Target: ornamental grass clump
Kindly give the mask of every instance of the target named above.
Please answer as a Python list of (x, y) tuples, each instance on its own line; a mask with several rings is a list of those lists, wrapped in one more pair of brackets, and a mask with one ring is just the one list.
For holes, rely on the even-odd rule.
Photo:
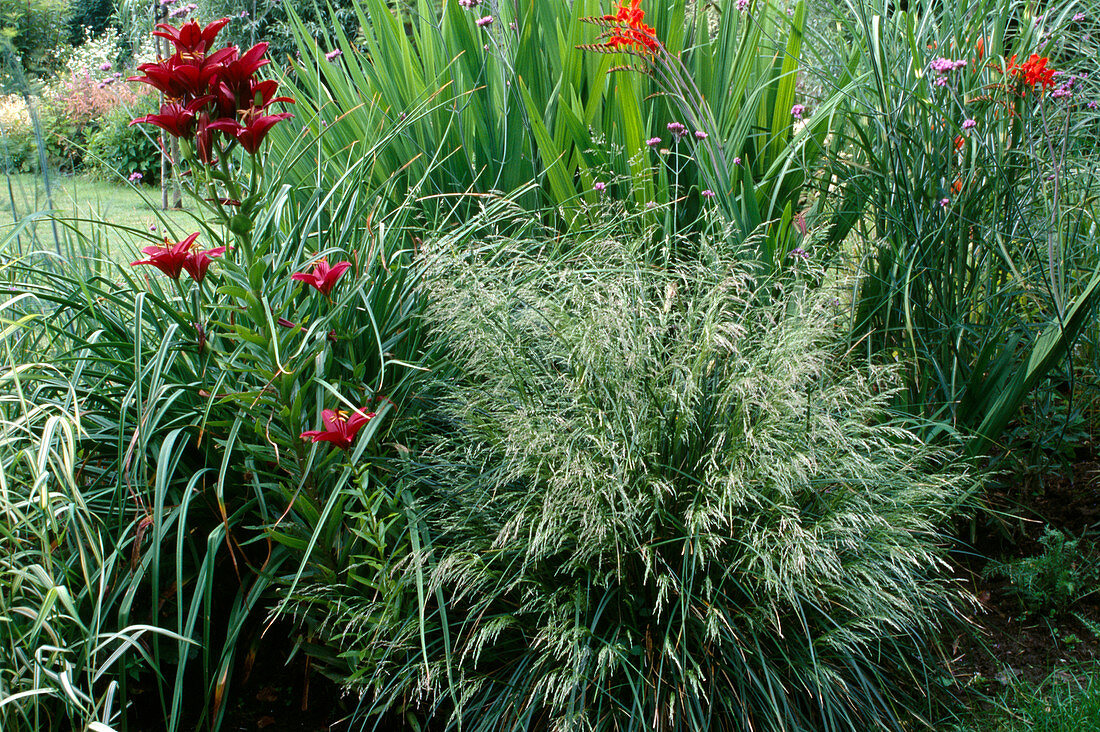
[(961, 598), (944, 577), (944, 542), (936, 531), (948, 505), (973, 480), (947, 453), (923, 444), (885, 411), (895, 374), (851, 362), (835, 347), (836, 316), (829, 293), (797, 288), (778, 298), (761, 296), (744, 263), (716, 253), (667, 269), (652, 268), (625, 247), (606, 242), (548, 263), (544, 252), (436, 253), (429, 268), (427, 322), (440, 341), (454, 376), (438, 386), (444, 422), (408, 477), (423, 524), (424, 548), (391, 569), (420, 583), (421, 621), (373, 607), (391, 626), (367, 630), (377, 655), (375, 673), (359, 669), (379, 709), (427, 699), (420, 711), (473, 730), (894, 730), (920, 706), (930, 658), (927, 644)]

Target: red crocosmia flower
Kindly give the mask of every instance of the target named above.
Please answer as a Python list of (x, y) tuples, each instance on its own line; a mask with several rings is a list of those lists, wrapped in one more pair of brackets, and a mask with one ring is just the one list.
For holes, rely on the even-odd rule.
[(327, 297), (344, 271), (351, 267), (351, 262), (342, 261), (330, 266), (325, 258), (316, 262), (312, 272), (306, 273), (297, 273), (292, 275), (292, 279), (309, 284), (316, 288), (319, 292)]
[(1015, 55), (1009, 60), (1006, 66), (1006, 74), (1015, 76), (1021, 79), (1025, 85), (1034, 89), (1038, 86), (1045, 88), (1053, 86), (1055, 71), (1047, 68), (1048, 57), (1041, 57), (1037, 54), (1032, 54), (1028, 60), (1022, 64), (1017, 65)]
[(348, 449), (353, 443), (360, 429), (376, 415), (372, 412), (365, 413), (358, 410), (350, 414), (341, 410), (324, 409), (322, 412), (323, 430), (314, 430), (302, 432), (299, 438), (316, 443), (326, 441), (341, 449)]
[(655, 51), (658, 47), (654, 28), (644, 23), (644, 11), (640, 7), (640, 0), (630, 0), (629, 7), (624, 0), (620, 0), (616, 14), (603, 16), (604, 21), (616, 23), (621, 23), (624, 27), (617, 28), (606, 35), (607, 41), (602, 46), (610, 50), (614, 50), (634, 48), (644, 52)]
[(192, 246), (200, 233), (196, 232), (179, 242), (173, 243), (165, 237), (164, 246), (151, 246), (143, 248), (142, 252), (150, 257), (149, 259), (132, 262), (131, 265), (152, 265), (174, 280), (178, 280), (184, 269), (197, 282), (201, 282), (205, 276), (212, 257), (223, 255), (227, 248), (223, 246), (203, 251), (195, 251)]
[(208, 24), (205, 28), (201, 28), (197, 22), (192, 20), (177, 29), (167, 24), (157, 24), (158, 30), (152, 35), (167, 38), (175, 47), (178, 54), (203, 54), (210, 48), (214, 40), (222, 28), (229, 23), (229, 18), (222, 18)]

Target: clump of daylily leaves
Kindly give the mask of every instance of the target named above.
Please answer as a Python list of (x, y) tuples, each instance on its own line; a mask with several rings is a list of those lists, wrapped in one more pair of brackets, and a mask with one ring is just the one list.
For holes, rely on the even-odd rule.
[[(278, 94), (278, 81), (257, 78), (257, 72), (271, 61), (265, 57), (269, 44), (263, 41), (243, 52), (235, 45), (215, 49), (215, 38), (230, 19), (222, 18), (203, 26), (193, 20), (178, 27), (160, 23), (154, 35), (167, 39), (175, 51), (171, 56), (137, 67), (142, 74), (128, 81), (149, 84), (164, 95), (158, 112), (134, 119), (131, 124), (152, 124), (178, 140), (182, 159), (172, 163), (186, 167), (187, 192), (229, 230), (238, 242), (244, 271), (252, 272), (255, 258), (251, 239), (253, 217), (264, 196), (262, 145), (270, 129), (293, 114), (272, 111), (272, 105), (294, 101)], [(196, 245), (199, 231), (176, 243), (165, 237), (163, 245), (144, 247), (145, 258), (131, 264), (153, 266), (173, 280), (183, 293), (180, 278), (185, 271), (199, 287), (195, 293), (195, 326), (200, 352), (208, 342), (208, 324), (204, 324), (201, 313), (201, 286), (213, 258), (225, 255), (230, 248), (223, 245), (204, 250)], [(344, 450), (351, 447), (360, 429), (376, 414), (371, 411), (322, 410), (323, 430), (306, 430), (299, 435), (303, 441), (328, 442)], [(291, 278), (311, 287), (331, 302), (331, 294), (351, 262), (329, 263), (324, 257), (315, 262), (311, 271), (293, 274)], [(239, 162), (238, 150), (244, 151), (247, 168)]]

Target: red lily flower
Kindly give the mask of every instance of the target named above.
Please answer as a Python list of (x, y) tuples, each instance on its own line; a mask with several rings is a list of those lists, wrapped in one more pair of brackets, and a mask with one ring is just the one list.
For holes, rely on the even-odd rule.
[(299, 438), (313, 442), (328, 441), (340, 449), (348, 449), (353, 443), (359, 430), (371, 419), (376, 416), (374, 412), (366, 413), (358, 410), (350, 414), (341, 410), (324, 409), (322, 412), (323, 430), (314, 430), (302, 432)]
[(258, 109), (264, 109), (272, 103), (279, 102), (294, 104), (295, 100), (292, 98), (284, 96), (275, 97), (274, 95), (278, 89), (278, 82), (272, 79), (268, 79), (260, 82), (252, 82), (250, 91), (250, 95), (252, 106)]
[(182, 105), (176, 102), (168, 102), (161, 105), (159, 114), (152, 114), (133, 119), (129, 124), (148, 123), (159, 127), (175, 137), (189, 138), (193, 132), (197, 112), (211, 99), (210, 95), (194, 100), (186, 105)]
[(205, 28), (201, 28), (197, 22), (192, 20), (177, 29), (167, 24), (157, 24), (158, 30), (153, 35), (165, 38), (171, 42), (179, 54), (202, 54), (211, 47), (214, 40), (222, 28), (229, 22), (229, 18), (222, 18), (208, 24)]
[(178, 29), (166, 24), (158, 25), (157, 36), (168, 39), (177, 49), (173, 55), (139, 67), (142, 74), (129, 80), (151, 85), (168, 98), (157, 114), (144, 116), (133, 121), (157, 125), (172, 135), (192, 142), (199, 161), (207, 165), (215, 164), (217, 156), (238, 144), (250, 154), (256, 154), (270, 129), (279, 122), (292, 116), (288, 113), (265, 114), (266, 109), (275, 102), (294, 102), (290, 98), (276, 96), (279, 84), (273, 80), (258, 81), (254, 78), (257, 71), (271, 62), (264, 57), (268, 49), (268, 43), (258, 43), (243, 53), (235, 46), (211, 50), (217, 34), (229, 21), (222, 19), (203, 27), (191, 20)]
[(327, 259), (322, 259), (316, 262), (312, 272), (308, 273), (297, 273), (292, 275), (292, 279), (312, 285), (323, 295), (327, 297), (344, 271), (351, 267), (351, 263), (343, 260), (332, 266), (328, 264)]
[(212, 120), (207, 112), (202, 112), (199, 116), (194, 140), (196, 153), (200, 161), (206, 164), (212, 164), (217, 163), (214, 154), (216, 149), (214, 143), (214, 132), (219, 130), (231, 134), (238, 125), (231, 119), (220, 118)]
[(210, 257), (222, 255), (226, 250), (224, 246), (204, 251), (193, 251), (192, 247), (200, 232), (196, 232), (179, 242), (173, 243), (165, 237), (164, 246), (150, 246), (142, 249), (142, 253), (147, 255), (149, 259), (132, 262), (131, 266), (142, 265), (152, 265), (174, 280), (178, 280), (185, 269), (197, 283), (204, 278), (210, 262)]
[(192, 251), (182, 265), (195, 282), (199, 283), (203, 280), (213, 257), (220, 256), (226, 252), (227, 247), (222, 246), (203, 251)]
[(265, 42), (260, 42), (239, 56), (234, 48), (234, 55), (225, 62), (218, 75), (216, 86), (220, 97), (235, 99), (234, 112), (252, 105), (254, 76), (259, 69), (271, 62), (263, 57), (269, 45)]
[(151, 63), (142, 64), (137, 68), (145, 75), (136, 77), (130, 77), (128, 81), (149, 84), (172, 100), (185, 102), (207, 94), (212, 81), (222, 69), (226, 59), (233, 55), (233, 49), (222, 49), (208, 56), (185, 59), (179, 54)]
[(216, 128), (221, 129), (233, 136), (240, 145), (250, 154), (255, 154), (258, 150), (267, 134), (274, 125), (283, 120), (294, 116), (289, 113), (281, 113), (273, 115), (263, 115), (259, 109), (249, 109), (242, 113), (243, 124), (235, 123), (222, 125), (223, 121), (228, 124), (228, 120), (219, 120)]
[(240, 110), (253, 109), (263, 110), (274, 102), (285, 102), (293, 104), (294, 100), (288, 97), (275, 95), (278, 89), (278, 82), (272, 79), (259, 82), (251, 79), (236, 89), (232, 88), (224, 81), (217, 78), (215, 91), (218, 111), (221, 116), (229, 118), (236, 118)]

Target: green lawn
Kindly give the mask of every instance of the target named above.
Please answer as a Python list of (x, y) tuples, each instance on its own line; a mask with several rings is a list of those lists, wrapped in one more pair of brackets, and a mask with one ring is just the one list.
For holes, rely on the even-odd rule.
[[(150, 240), (142, 237), (158, 238), (165, 234), (165, 221), (169, 222), (178, 235), (196, 230), (193, 204), (185, 199), (183, 210), (160, 211), (160, 188), (152, 186), (132, 186), (119, 182), (110, 182), (83, 176), (64, 176), (55, 174), (51, 179), (52, 209), (58, 220), (57, 235), (63, 239), (62, 250), (67, 251), (63, 238), (68, 236), (81, 243), (77, 251), (88, 251), (89, 247), (80, 237), (86, 237), (98, 245), (90, 248), (119, 261), (126, 261)], [(43, 176), (34, 174), (17, 174), (0, 179), (0, 234), (6, 234), (19, 219), (35, 213), (51, 210)], [(53, 227), (48, 219), (43, 218), (28, 225), (29, 235), (25, 231), (21, 236), (20, 248), (25, 252), (35, 248), (55, 249)]]

